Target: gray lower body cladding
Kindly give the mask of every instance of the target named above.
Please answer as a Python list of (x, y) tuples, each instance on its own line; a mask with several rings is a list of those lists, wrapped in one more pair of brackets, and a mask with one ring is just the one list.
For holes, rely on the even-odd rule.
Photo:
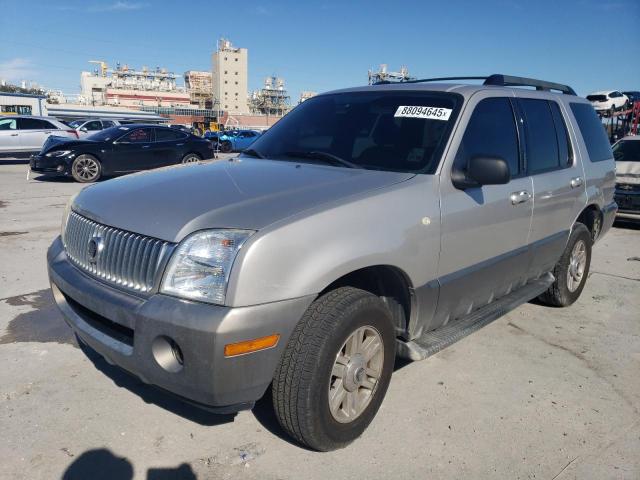
[[(230, 410), (240, 409), (262, 397), (271, 380), (280, 357), (292, 330), (315, 297), (311, 296), (285, 301), (247, 307), (232, 308), (187, 301), (165, 295), (155, 294), (145, 298), (135, 296), (109, 286), (83, 273), (68, 260), (58, 237), (48, 251), (48, 269), (54, 297), (67, 322), (84, 344), (108, 360), (144, 381), (198, 404)], [(270, 349), (231, 358), (224, 357), (224, 345), (274, 334), (281, 335), (278, 344)], [(157, 349), (154, 355), (154, 342), (159, 338), (172, 339), (182, 351), (182, 363), (178, 369), (160, 366)]]

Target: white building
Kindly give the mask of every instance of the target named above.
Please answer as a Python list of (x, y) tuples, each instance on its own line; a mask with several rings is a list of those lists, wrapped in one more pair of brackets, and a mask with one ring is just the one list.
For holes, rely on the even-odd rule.
[(234, 114), (249, 114), (248, 95), (248, 49), (233, 47), (230, 41), (225, 39), (220, 39), (218, 43), (218, 50), (212, 54), (212, 68), (214, 91), (214, 100), (213, 108)]

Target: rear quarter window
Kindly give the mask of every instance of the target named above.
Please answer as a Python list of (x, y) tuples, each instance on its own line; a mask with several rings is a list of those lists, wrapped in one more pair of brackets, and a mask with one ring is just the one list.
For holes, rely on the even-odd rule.
[(603, 125), (600, 119), (591, 105), (579, 103), (570, 103), (570, 107), (575, 118), (587, 149), (588, 154), (591, 162), (598, 162), (607, 160), (613, 158), (612, 150)]

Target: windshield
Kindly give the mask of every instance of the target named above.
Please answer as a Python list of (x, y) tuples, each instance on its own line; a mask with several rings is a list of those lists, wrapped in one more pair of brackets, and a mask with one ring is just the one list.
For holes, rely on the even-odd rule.
[(85, 138), (89, 140), (96, 141), (109, 141), (119, 137), (131, 129), (130, 128), (121, 126), (116, 126), (99, 131)]
[(252, 155), (272, 159), (311, 162), (378, 170), (421, 173), (433, 173), (436, 169), (461, 103), (461, 97), (457, 94), (434, 92), (392, 91), (382, 90), (376, 91), (332, 94), (317, 96), (302, 103), (256, 140), (251, 146)]
[(640, 162), (640, 140), (621, 140), (613, 146), (613, 151), (615, 161), (627, 161)]

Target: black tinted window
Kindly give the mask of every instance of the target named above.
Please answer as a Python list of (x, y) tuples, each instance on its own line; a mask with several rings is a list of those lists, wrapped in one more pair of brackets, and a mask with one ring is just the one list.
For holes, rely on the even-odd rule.
[(132, 131), (120, 139), (119, 138), (119, 142), (126, 143), (146, 143), (152, 141), (152, 133), (153, 133), (151, 128), (141, 128)]
[(551, 170), (559, 167), (559, 158), (558, 145), (554, 123), (548, 101), (544, 100), (530, 99), (520, 99), (525, 118), (525, 126), (527, 134), (527, 153), (526, 157), (528, 174), (534, 174)]
[(155, 129), (156, 141), (167, 141), (184, 140), (186, 137), (186, 135), (174, 129), (166, 128), (159, 129)]
[(517, 176), (519, 172), (519, 155), (517, 133), (511, 102), (506, 98), (490, 98), (481, 101), (476, 107), (470, 119), (455, 160), (455, 167), (464, 170), (470, 158), (478, 156), (491, 157), (502, 157), (509, 165), (511, 176)]
[(20, 118), (18, 121), (19, 129), (26, 130), (51, 129), (56, 128), (52, 124), (44, 120), (28, 118)]
[(614, 159), (617, 161), (629, 161), (640, 162), (640, 140), (622, 140), (614, 145), (613, 150)]
[(567, 127), (559, 107), (557, 103), (553, 102), (549, 102), (549, 107), (550, 105), (556, 131), (556, 135), (558, 144), (560, 167), (571, 165), (573, 158), (572, 147), (569, 139)]
[(318, 153), (329, 154), (366, 169), (428, 173), (433, 173), (439, 162), (442, 151), (458, 109), (459, 97), (451, 93), (371, 91), (317, 96), (302, 103), (264, 134), (258, 137), (252, 148), (267, 158), (274, 158), (283, 160), (316, 162), (323, 159)]
[(102, 125), (100, 121), (89, 121), (91, 122), (87, 122), (84, 126), (87, 130), (88, 131), (95, 131), (102, 130)]
[(579, 103), (571, 103), (570, 106), (575, 117), (589, 155), (590, 160), (593, 162), (603, 161), (612, 158), (612, 151), (603, 125), (600, 119), (591, 105)]

